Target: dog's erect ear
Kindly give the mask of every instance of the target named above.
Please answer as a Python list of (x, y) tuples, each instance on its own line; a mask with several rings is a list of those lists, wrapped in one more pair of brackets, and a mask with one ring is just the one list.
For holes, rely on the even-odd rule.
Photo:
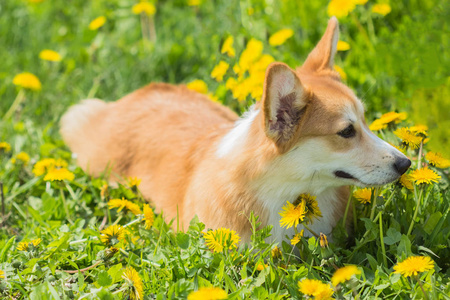
[(301, 117), (305, 110), (307, 96), (299, 78), (293, 70), (283, 63), (273, 63), (267, 68), (265, 80), (263, 96), (262, 100), (263, 102), (265, 129), (267, 136), (273, 140), (279, 147), (283, 147), (294, 135), (299, 124)]
[(324, 34), (321, 39), (313, 50), (308, 56), (305, 62), (302, 67), (302, 69), (310, 71), (333, 70), (334, 62), (334, 57), (336, 53), (337, 48), (337, 44), (339, 37), (339, 32), (338, 21), (335, 16), (329, 20), (327, 28)]

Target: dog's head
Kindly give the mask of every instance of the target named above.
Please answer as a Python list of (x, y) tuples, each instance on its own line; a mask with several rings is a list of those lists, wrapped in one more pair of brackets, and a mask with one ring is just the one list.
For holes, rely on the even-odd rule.
[(332, 18), (329, 22), (325, 34), (301, 67), (295, 71), (281, 63), (274, 63), (267, 69), (262, 104), (262, 117), (266, 135), (276, 146), (280, 154), (276, 159), (278, 167), (282, 165), (286, 174), (290, 174), (292, 181), (297, 176), (315, 178), (330, 185), (347, 185), (370, 186), (386, 184), (399, 178), (410, 166), (410, 160), (396, 149), (373, 134), (369, 129), (365, 121), (363, 104), (347, 86), (341, 82), (339, 74), (333, 68), (339, 33), (337, 18)]

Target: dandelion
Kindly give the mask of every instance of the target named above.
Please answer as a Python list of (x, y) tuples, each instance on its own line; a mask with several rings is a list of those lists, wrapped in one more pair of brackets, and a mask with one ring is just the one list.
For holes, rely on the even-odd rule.
[(195, 91), (203, 94), (207, 94), (208, 90), (208, 88), (205, 82), (201, 80), (194, 80), (186, 85), (187, 87), (188, 88)]
[(414, 189), (413, 184), (410, 178), (410, 175), (406, 174), (404, 174), (400, 177), (399, 181), (403, 186), (410, 190), (412, 190)]
[(269, 40), (269, 44), (272, 46), (278, 46), (283, 44), (283, 43), (294, 35), (294, 31), (291, 29), (282, 29), (270, 36)]
[(105, 245), (109, 246), (113, 246), (118, 243), (120, 242), (124, 242), (125, 240), (125, 235), (123, 227), (119, 225), (112, 225), (107, 228), (101, 231), (101, 234), (100, 239)]
[(429, 163), (430, 164), (442, 169), (450, 167), (450, 160), (443, 158), (441, 154), (439, 153), (432, 152), (428, 152), (425, 156), (425, 157)]
[(326, 235), (322, 233), (320, 233), (319, 242), (321, 247), (323, 248), (328, 247), (328, 240)]
[(199, 6), (202, 2), (202, 0), (188, 0), (188, 6)]
[(419, 273), (427, 271), (433, 269), (434, 263), (429, 256), (411, 256), (406, 259), (402, 262), (394, 266), (395, 273), (398, 273), (404, 276), (404, 277), (415, 276)]
[(39, 53), (39, 57), (40, 59), (55, 62), (57, 62), (62, 60), (61, 55), (57, 52), (52, 50), (46, 49), (44, 50), (43, 50)]
[(9, 152), (11, 151), (11, 147), (9, 143), (5, 142), (0, 142), (0, 152)]
[(337, 46), (337, 51), (346, 51), (350, 49), (350, 44), (344, 41), (338, 41)]
[(37, 247), (38, 247), (42, 240), (39, 238), (37, 239), (35, 239), (29, 242), (24, 241), (19, 243), (17, 247), (17, 250), (22, 251), (28, 251), (30, 247), (30, 246)]
[(361, 274), (361, 271), (354, 265), (350, 265), (338, 269), (333, 275), (331, 279), (331, 283), (335, 286), (336, 286), (340, 283), (350, 280), (350, 278), (354, 275)]
[(369, 129), (372, 131), (376, 131), (381, 130), (387, 128), (387, 124), (382, 121), (383, 120), (377, 119), (370, 124)]
[(338, 72), (341, 78), (345, 81), (347, 80), (347, 75), (343, 69), (337, 65), (334, 65), (334, 69)]
[(19, 161), (23, 163), (25, 165), (27, 165), (30, 159), (30, 157), (27, 153), (23, 152), (18, 153), (15, 157), (11, 159), (12, 163), (15, 164)]
[(204, 288), (200, 288), (196, 291), (190, 293), (187, 298), (189, 300), (218, 300), (227, 299), (228, 297), (227, 293), (223, 290), (219, 288), (215, 287), (202, 287)]
[(351, 12), (355, 9), (356, 4), (354, 0), (331, 0), (328, 6), (327, 10), (328, 16), (336, 16), (337, 18), (341, 18), (345, 17)]
[(299, 291), (306, 295), (313, 296), (317, 299), (331, 299), (331, 297), (333, 293), (333, 291), (329, 285), (315, 279), (304, 279), (298, 283)]
[(295, 234), (293, 238), (292, 238), (290, 242), (291, 242), (291, 245), (295, 246), (297, 244), (301, 241), (301, 239), (304, 235), (304, 230), (302, 229), (301, 231)]
[(251, 64), (257, 60), (261, 55), (263, 50), (263, 43), (253, 38), (248, 42), (248, 43), (246, 47), (242, 53), (239, 59), (239, 63), (240, 71), (241, 73), (246, 71), (250, 68)]
[(425, 125), (415, 125), (417, 126), (412, 126), (408, 129), (412, 132), (416, 134), (420, 134), (424, 136), (427, 136), (428, 127)]
[(394, 131), (394, 134), (401, 139), (404, 144), (408, 145), (413, 149), (417, 149), (422, 141), (422, 137), (418, 136), (414, 133), (410, 131), (410, 129), (409, 129), (405, 127), (398, 129)]
[(136, 187), (136, 188), (140, 185), (142, 180), (136, 177), (132, 177), (128, 178), (128, 183), (130, 187), (131, 188)]
[(105, 261), (107, 261), (113, 257), (119, 250), (119, 249), (115, 247), (112, 247), (105, 249), (104, 256), (101, 258)]
[(280, 220), (280, 226), (288, 228), (292, 227), (296, 227), (299, 223), (299, 222), (304, 220), (306, 213), (305, 201), (301, 201), (298, 205), (295, 205), (289, 202), (287, 202), (286, 206), (282, 207), (283, 211), (279, 213), (282, 218)]
[(143, 209), (144, 211), (145, 228), (148, 229), (150, 229), (152, 226), (154, 222), (154, 213), (150, 206), (147, 204), (145, 204)]
[(225, 40), (222, 46), (221, 51), (222, 54), (226, 54), (230, 57), (235, 57), (235, 49), (233, 48), (233, 44), (234, 40), (233, 36), (228, 36)]
[(236, 248), (240, 238), (235, 231), (225, 228), (220, 228), (215, 230), (211, 230), (205, 233), (204, 234), (205, 241), (207, 246), (214, 252), (221, 252), (226, 249)]
[(412, 171), (410, 175), (411, 180), (415, 182), (416, 184), (427, 183), (425, 184), (430, 184), (434, 182), (439, 182), (441, 176), (439, 175), (435, 172), (427, 167), (426, 167)]
[(13, 84), (24, 88), (32, 90), (37, 91), (41, 90), (41, 83), (37, 76), (31, 73), (27, 72), (22, 72), (24, 73), (17, 74), (13, 79)]
[(4, 274), (6, 273), (2, 270), (0, 270), (0, 279), (4, 279), (5, 278)]
[(371, 188), (362, 188), (364, 189), (359, 189), (353, 192), (353, 195), (360, 203), (365, 204), (371, 203), (371, 198), (373, 189)]
[(137, 300), (142, 299), (144, 295), (143, 290), (143, 285), (142, 280), (139, 275), (137, 271), (132, 267), (127, 267), (124, 271), (122, 277), (125, 281), (124, 286), (128, 286), (127, 291), (128, 295), (127, 299)]
[(211, 73), (211, 77), (215, 79), (219, 82), (223, 82), (223, 78), (227, 71), (229, 67), (229, 64), (223, 61), (220, 61), (218, 65), (215, 66)]
[(104, 16), (100, 16), (98, 17), (92, 21), (91, 21), (89, 25), (89, 29), (93, 31), (98, 29), (103, 26), (106, 22), (106, 17)]
[(128, 211), (132, 212), (134, 215), (138, 215), (142, 213), (138, 205), (130, 201), (123, 198), (121, 199), (112, 199), (108, 201), (108, 205), (109, 209), (117, 208), (118, 213), (119, 212), (123, 210), (125, 214)]
[(372, 12), (375, 13), (379, 14), (383, 16), (385, 16), (391, 12), (391, 8), (389, 4), (383, 3), (379, 4), (376, 4), (372, 6)]
[(40, 176), (46, 173), (56, 167), (67, 167), (68, 165), (66, 161), (61, 159), (45, 158), (37, 162), (34, 166), (32, 171), (35, 176)]
[(144, 13), (148, 15), (153, 15), (156, 13), (156, 9), (154, 5), (151, 3), (144, 1), (141, 2), (132, 6), (132, 11), (134, 14), (139, 14)]
[(305, 203), (305, 212), (306, 210), (305, 218), (307, 219), (307, 223), (312, 223), (312, 219), (322, 217), (321, 211), (320, 210), (318, 206), (318, 202), (316, 201), (316, 197), (309, 194), (301, 194), (297, 200), (295, 201), (304, 201)]
[(281, 258), (282, 254), (282, 253), (279, 247), (277, 246), (276, 246), (271, 250), (271, 254), (272, 258)]
[(74, 180), (75, 176), (74, 173), (70, 172), (67, 168), (52, 168), (54, 169), (50, 169), (43, 179), (46, 181), (60, 181), (67, 180), (71, 181)]

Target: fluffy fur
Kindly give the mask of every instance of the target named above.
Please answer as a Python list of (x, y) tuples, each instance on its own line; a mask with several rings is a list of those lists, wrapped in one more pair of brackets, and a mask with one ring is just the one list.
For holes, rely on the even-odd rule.
[[(160, 83), (149, 85), (128, 95), (114, 103), (105, 103), (99, 100), (86, 100), (71, 108), (61, 119), (61, 134), (73, 152), (77, 154), (80, 166), (96, 177), (109, 167), (112, 171), (110, 180), (118, 180), (119, 176), (135, 176), (142, 179), (141, 191), (169, 221), (178, 214), (182, 225), (185, 229), (196, 214), (208, 228), (227, 227), (237, 231), (244, 241), (249, 241), (251, 233), (248, 217), (251, 211), (260, 216), (263, 225), (273, 225), (273, 239), (280, 241), (291, 232), (279, 227), (281, 207), (288, 201), (293, 202), (302, 192), (316, 195), (323, 217), (310, 226), (315, 231), (329, 234), (342, 215), (348, 196), (348, 185), (368, 186), (385, 184), (397, 179), (409, 167), (409, 160), (397, 150), (371, 133), (364, 119), (364, 108), (352, 91), (340, 81), (339, 75), (333, 68), (338, 36), (338, 22), (332, 18), (323, 37), (302, 66), (295, 71), (281, 63), (274, 63), (267, 69), (263, 99), (239, 120), (234, 112), (185, 87)], [(355, 136), (343, 137), (340, 133), (350, 126), (354, 128)]]

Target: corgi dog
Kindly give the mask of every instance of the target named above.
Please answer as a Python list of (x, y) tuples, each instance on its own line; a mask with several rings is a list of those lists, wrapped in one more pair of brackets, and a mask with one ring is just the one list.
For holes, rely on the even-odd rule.
[(168, 221), (177, 218), (185, 229), (195, 215), (210, 229), (225, 227), (236, 231), (244, 242), (250, 242), (252, 230), (248, 217), (252, 211), (258, 216), (262, 226), (272, 225), (272, 240), (280, 242), (294, 234), (293, 228), (287, 229), (280, 227), (280, 212), (287, 201), (292, 203), (302, 194), (307, 193), (316, 197), (322, 217), (309, 226), (315, 232), (329, 234), (343, 215), (348, 198), (350, 185), (365, 187), (383, 185), (398, 179), (412, 164), (407, 157), (372, 133), (365, 122), (364, 107), (353, 91), (341, 81), (339, 75), (333, 68), (339, 33), (337, 18), (332, 17), (324, 34), (303, 65), (295, 70), (282, 63), (273, 63), (267, 68), (262, 99), (240, 118), (230, 109), (212, 101), (205, 95), (190, 90), (185, 87), (155, 82), (136, 91), (115, 102), (107, 103), (97, 99), (85, 100), (69, 109), (61, 119), (61, 133), (64, 140), (77, 157), (79, 165), (93, 176), (101, 175), (107, 168), (111, 169), (110, 181), (120, 180), (112, 174), (142, 178), (140, 189), (142, 193)]

